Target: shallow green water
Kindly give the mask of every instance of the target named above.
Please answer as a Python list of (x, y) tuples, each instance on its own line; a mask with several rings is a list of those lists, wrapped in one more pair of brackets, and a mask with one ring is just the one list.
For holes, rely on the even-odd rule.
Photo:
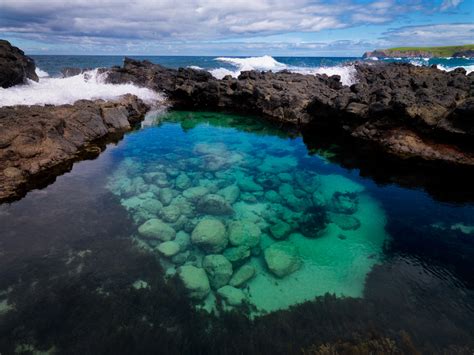
[[(340, 296), (362, 297), (367, 274), (383, 257), (383, 244), (390, 239), (384, 229), (386, 221), (385, 212), (363, 186), (339, 174), (322, 174), (305, 162), (309, 157), (301, 140), (275, 136), (273, 127), (254, 119), (206, 113), (173, 112), (159, 118), (163, 123), (131, 137), (122, 152), (123, 160), (112, 174), (108, 186), (128, 211), (139, 229), (133, 237), (140, 246), (159, 255), (168, 275), (177, 274), (190, 284), (190, 296), (209, 311), (214, 308), (216, 295), (223, 294), (227, 307), (245, 302), (255, 307), (257, 313), (283, 309), (328, 293)], [(203, 223), (205, 219), (220, 222)], [(231, 278), (237, 274), (237, 282)]]

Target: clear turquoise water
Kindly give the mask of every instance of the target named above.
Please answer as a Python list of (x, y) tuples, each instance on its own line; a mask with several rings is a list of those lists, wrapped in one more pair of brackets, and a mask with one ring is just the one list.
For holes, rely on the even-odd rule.
[[(145, 353), (152, 351), (190, 353), (243, 353), (267, 351), (284, 353), (318, 344), (374, 334), (400, 341), (405, 333), (416, 347), (431, 352), (451, 346), (472, 347), (474, 323), (474, 285), (472, 259), (474, 252), (474, 204), (438, 202), (421, 190), (377, 185), (372, 179), (359, 176), (359, 170), (347, 170), (325, 158), (324, 150), (311, 156), (301, 137), (254, 118), (205, 112), (173, 112), (155, 117), (155, 125), (128, 134), (118, 144), (111, 144), (97, 159), (76, 164), (72, 170), (44, 189), (33, 191), (16, 203), (0, 205), (0, 348), (7, 354), (12, 349), (58, 350), (68, 353), (84, 352)], [(243, 268), (251, 273), (247, 280), (237, 285), (232, 279)], [(202, 223), (211, 220), (215, 224), (204, 232), (206, 243), (196, 229)], [(205, 255), (222, 255), (231, 263), (212, 263)]]

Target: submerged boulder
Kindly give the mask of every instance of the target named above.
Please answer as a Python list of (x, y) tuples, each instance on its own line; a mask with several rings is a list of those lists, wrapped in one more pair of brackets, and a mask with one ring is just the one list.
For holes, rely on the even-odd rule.
[(249, 264), (246, 264), (242, 266), (232, 275), (232, 277), (229, 282), (229, 285), (235, 287), (240, 287), (244, 285), (247, 281), (254, 277), (256, 272), (255, 267)]
[(160, 253), (166, 257), (171, 257), (179, 253), (180, 249), (180, 245), (177, 242), (173, 241), (167, 241), (158, 245), (157, 249)]
[(240, 188), (236, 185), (230, 185), (218, 191), (217, 194), (221, 195), (229, 204), (232, 204), (236, 202), (239, 197), (240, 193)]
[(331, 199), (331, 210), (336, 213), (348, 214), (352, 214), (356, 212), (358, 207), (358, 198), (357, 193), (353, 192), (342, 192), (337, 191), (333, 195)]
[(204, 269), (191, 265), (183, 265), (178, 270), (178, 274), (185, 287), (187, 290), (190, 297), (195, 299), (202, 300), (209, 294), (210, 290), (210, 286), (208, 278)]
[(231, 262), (221, 254), (212, 254), (204, 257), (202, 265), (206, 272), (208, 276), (212, 288), (217, 289), (227, 284), (232, 276), (233, 270)]
[(181, 190), (183, 190), (189, 188), (191, 184), (191, 180), (186, 174), (182, 173), (177, 176), (175, 181), (176, 187), (177, 188)]
[(228, 238), (226, 232), (225, 227), (220, 221), (213, 219), (205, 219), (198, 223), (194, 229), (191, 236), (192, 243), (200, 247), (206, 251), (214, 253), (218, 253), (225, 249), (228, 243)]
[(140, 226), (138, 230), (139, 234), (143, 237), (153, 239), (158, 239), (163, 241), (167, 241), (171, 240), (175, 238), (176, 234), (175, 230), (170, 226), (159, 219), (154, 218), (147, 221)]
[(246, 246), (242, 245), (242, 246), (227, 248), (223, 253), (226, 258), (235, 266), (241, 265), (242, 263), (250, 257), (251, 253), (250, 249)]
[(217, 215), (228, 215), (233, 213), (233, 210), (229, 203), (220, 195), (214, 194), (210, 194), (205, 196), (198, 202), (197, 207), (197, 211), (204, 214)]
[(270, 232), (272, 236), (276, 239), (282, 239), (286, 238), (291, 231), (291, 226), (287, 223), (282, 221), (278, 221), (278, 222), (270, 227)]
[(225, 302), (230, 306), (238, 306), (242, 304), (246, 298), (246, 297), (243, 291), (234, 287), (227, 285), (217, 290), (217, 294), (224, 299)]
[(261, 231), (259, 227), (254, 223), (250, 221), (244, 220), (240, 220), (238, 221), (234, 221), (229, 224), (229, 239), (230, 243), (234, 246), (246, 246), (250, 248), (257, 246), (260, 242)]
[(286, 276), (298, 270), (301, 266), (301, 262), (299, 254), (297, 249), (295, 245), (290, 242), (287, 241), (283, 242), (278, 242), (273, 244), (264, 250), (264, 258), (268, 268), (272, 273), (281, 278)]
[(195, 186), (197, 187), (192, 187), (187, 189), (183, 191), (183, 196), (187, 199), (192, 202), (196, 202), (201, 198), (207, 194), (209, 192), (207, 188), (202, 186)]

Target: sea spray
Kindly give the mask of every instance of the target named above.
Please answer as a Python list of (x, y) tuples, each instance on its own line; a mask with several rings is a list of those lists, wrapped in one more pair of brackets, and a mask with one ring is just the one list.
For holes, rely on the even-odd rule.
[(56, 105), (67, 104), (71, 104), (78, 100), (85, 99), (91, 100), (100, 99), (108, 100), (115, 99), (126, 94), (134, 94), (150, 105), (156, 105), (163, 101), (163, 95), (146, 88), (142, 88), (132, 84), (109, 84), (105, 82), (106, 73), (99, 73), (98, 69), (87, 71), (78, 75), (65, 78), (54, 78), (50, 77), (42, 69), (37, 69), (40, 78), (39, 82), (30, 81), (25, 85), (19, 85), (4, 89), (0, 88), (0, 106), (25, 105), (42, 105), (51, 104)]

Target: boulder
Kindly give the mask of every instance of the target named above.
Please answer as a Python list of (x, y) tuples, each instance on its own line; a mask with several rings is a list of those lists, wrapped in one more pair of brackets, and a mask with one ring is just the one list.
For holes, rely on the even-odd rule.
[(202, 300), (209, 294), (210, 290), (210, 286), (208, 278), (204, 269), (191, 265), (183, 265), (178, 270), (178, 274), (186, 289), (190, 297), (194, 299)]
[(256, 272), (255, 267), (249, 264), (246, 264), (242, 266), (232, 275), (232, 277), (229, 282), (229, 285), (235, 287), (240, 287), (244, 285), (249, 280), (254, 277)]
[(230, 306), (240, 306), (246, 299), (246, 297), (244, 293), (241, 289), (238, 289), (228, 285), (225, 286), (217, 290), (217, 294), (224, 299), (225, 302)]
[(256, 224), (250, 221), (244, 220), (240, 220), (238, 221), (234, 221), (230, 223), (228, 228), (229, 238), (230, 243), (234, 246), (247, 246), (248, 248), (252, 248), (256, 246), (260, 243), (261, 230)]
[(192, 202), (196, 202), (204, 196), (209, 192), (207, 188), (202, 186), (195, 186), (197, 187), (192, 187), (187, 189), (183, 191), (183, 196), (187, 199)]
[(177, 242), (173, 241), (167, 241), (158, 245), (157, 249), (160, 253), (166, 257), (171, 257), (179, 253), (180, 249), (180, 245)]
[(191, 236), (192, 243), (200, 247), (204, 250), (208, 252), (214, 253), (218, 253), (225, 249), (228, 243), (228, 238), (226, 232), (225, 226), (220, 221), (213, 219), (206, 219), (201, 221), (200, 221), (194, 229)]
[(356, 212), (358, 207), (358, 195), (354, 192), (342, 192), (336, 191), (333, 195), (331, 199), (331, 210), (336, 213), (347, 214), (352, 214)]
[(228, 215), (233, 213), (233, 210), (229, 203), (221, 195), (213, 194), (208, 194), (200, 199), (197, 205), (197, 211), (203, 214), (218, 215)]
[(233, 270), (232, 264), (223, 255), (219, 254), (212, 254), (204, 257), (202, 265), (206, 272), (209, 278), (210, 284), (213, 289), (217, 289), (227, 284), (232, 276)]
[(175, 185), (177, 189), (184, 190), (190, 187), (191, 183), (191, 180), (186, 174), (182, 173), (177, 176), (175, 181)]
[(250, 257), (251, 253), (250, 249), (246, 246), (241, 246), (228, 248), (224, 251), (223, 255), (235, 266), (241, 265), (246, 260)]
[(225, 199), (225, 201), (231, 204), (235, 203), (239, 197), (240, 193), (240, 188), (236, 185), (230, 185), (218, 191), (217, 193)]
[(140, 226), (138, 230), (139, 234), (144, 238), (157, 239), (164, 241), (168, 241), (174, 239), (176, 235), (175, 231), (172, 227), (165, 223), (161, 219), (154, 218), (147, 221)]
[(287, 241), (282, 242), (278, 242), (273, 244), (264, 250), (264, 258), (268, 268), (274, 275), (281, 278), (286, 276), (298, 270), (301, 266), (301, 262), (299, 254), (297, 249), (295, 245)]
[(0, 40), (0, 87), (5, 88), (20, 84), (26, 84), (28, 79), (38, 81), (39, 79), (35, 71), (36, 69), (35, 64), (33, 59), (25, 55), (23, 51), (16, 47), (11, 45), (7, 40)]
[(173, 190), (172, 190), (169, 188), (163, 188), (159, 190), (159, 198), (163, 205), (168, 206), (171, 202), (173, 198)]
[(272, 236), (276, 239), (282, 239), (286, 238), (291, 231), (292, 230), (291, 226), (287, 223), (282, 221), (278, 221), (278, 222), (270, 227), (270, 232)]
[(173, 223), (177, 221), (181, 215), (181, 212), (179, 208), (175, 205), (171, 205), (164, 207), (161, 211), (161, 215), (162, 219), (166, 222)]

